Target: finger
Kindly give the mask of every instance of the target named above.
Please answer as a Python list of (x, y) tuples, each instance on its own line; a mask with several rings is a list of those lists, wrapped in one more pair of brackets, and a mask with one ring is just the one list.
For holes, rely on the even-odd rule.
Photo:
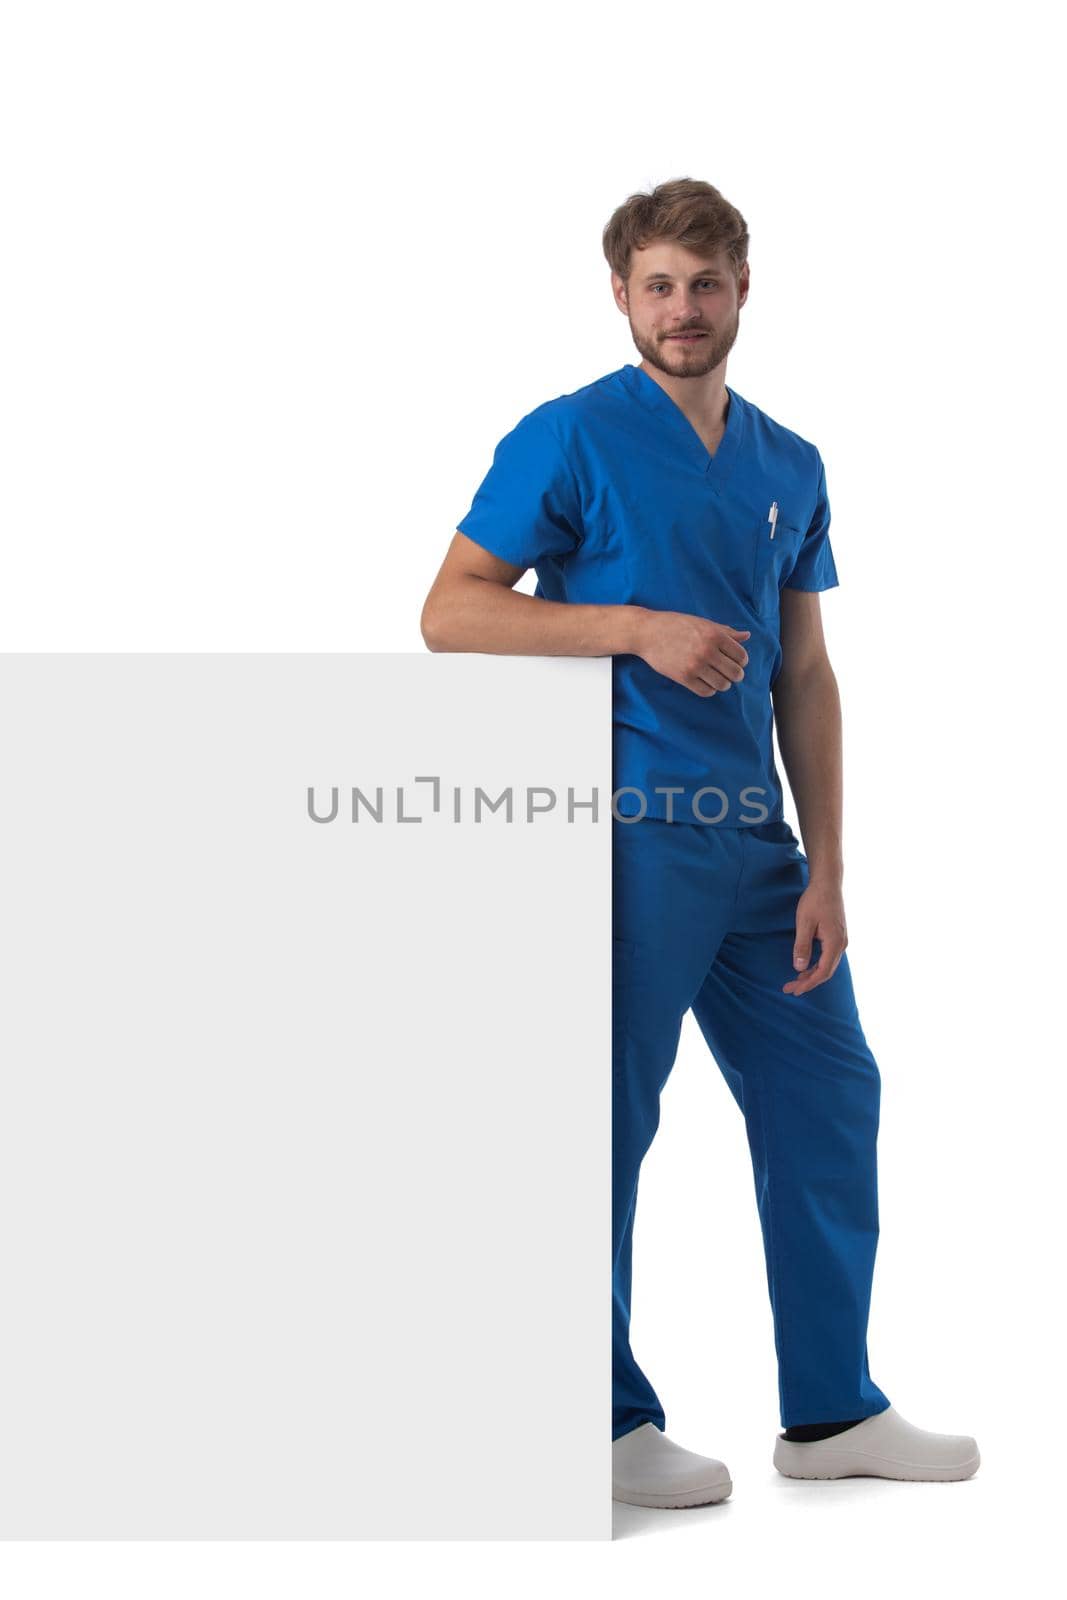
[(744, 668), (742, 663), (727, 655), (725, 650), (721, 649), (715, 659), (709, 665), (734, 682), (740, 682), (744, 677)]
[(747, 650), (737, 641), (729, 637), (723, 637), (719, 644), (719, 649), (722, 654), (732, 659), (742, 666), (747, 665), (749, 658)]
[(821, 982), (829, 975), (828, 971), (824, 971), (825, 957), (821, 954), (819, 959), (814, 966), (810, 967), (796, 978), (783, 985), (783, 992), (799, 995), (807, 992)]
[(812, 954), (812, 945), (818, 928), (814, 920), (801, 916), (797, 920), (792, 958), (794, 969), (799, 973), (808, 967)]
[(830, 942), (822, 946), (818, 962), (796, 979), (784, 986), (785, 992), (803, 994), (829, 980), (837, 970), (844, 946)]
[(698, 670), (696, 679), (717, 691), (724, 691), (732, 688), (732, 682), (715, 668), (709, 665)]
[(799, 996), (804, 995), (828, 980), (831, 975), (830, 971), (825, 965), (822, 957), (819, 962), (801, 977), (783, 986), (784, 992)]

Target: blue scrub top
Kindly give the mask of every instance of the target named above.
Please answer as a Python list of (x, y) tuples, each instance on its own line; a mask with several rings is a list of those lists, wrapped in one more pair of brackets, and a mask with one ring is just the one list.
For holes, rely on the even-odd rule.
[[(820, 592), (839, 583), (828, 534), (830, 515), (823, 462), (817, 449), (729, 388), (725, 432), (713, 457), (682, 411), (659, 384), (637, 365), (629, 364), (571, 393), (547, 401), (523, 417), (496, 447), (492, 464), (457, 529), (506, 562), (537, 570), (537, 597), (569, 603), (625, 604), (690, 613), (751, 632), (745, 678), (726, 691), (703, 697), (662, 675), (633, 653), (613, 656), (613, 784), (616, 814), (743, 827), (783, 819), (782, 788), (773, 758), (771, 687), (780, 667), (779, 598), (782, 586)], [(777, 502), (772, 539), (770, 509)]]

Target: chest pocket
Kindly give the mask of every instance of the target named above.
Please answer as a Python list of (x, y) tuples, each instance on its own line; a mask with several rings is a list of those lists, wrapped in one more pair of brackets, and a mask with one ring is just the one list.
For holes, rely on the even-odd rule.
[(756, 527), (751, 583), (751, 597), (753, 609), (758, 617), (774, 616), (778, 611), (780, 586), (793, 568), (800, 551), (803, 534), (801, 529), (778, 518), (772, 539), (770, 535), (770, 524), (765, 518)]

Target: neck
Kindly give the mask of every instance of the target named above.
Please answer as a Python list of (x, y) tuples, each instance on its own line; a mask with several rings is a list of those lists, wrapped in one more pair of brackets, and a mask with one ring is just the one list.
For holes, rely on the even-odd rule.
[(726, 361), (707, 373), (690, 376), (667, 373), (643, 360), (639, 368), (659, 385), (689, 418), (707, 429), (713, 429), (724, 424), (730, 401), (725, 382)]

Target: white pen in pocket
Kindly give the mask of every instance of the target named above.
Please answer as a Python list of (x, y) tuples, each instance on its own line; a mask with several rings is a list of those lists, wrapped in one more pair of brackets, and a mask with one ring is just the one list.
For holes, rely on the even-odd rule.
[(776, 500), (771, 506), (769, 512), (768, 520), (770, 524), (770, 537), (773, 541), (775, 534), (775, 530), (778, 512), (778, 504)]

